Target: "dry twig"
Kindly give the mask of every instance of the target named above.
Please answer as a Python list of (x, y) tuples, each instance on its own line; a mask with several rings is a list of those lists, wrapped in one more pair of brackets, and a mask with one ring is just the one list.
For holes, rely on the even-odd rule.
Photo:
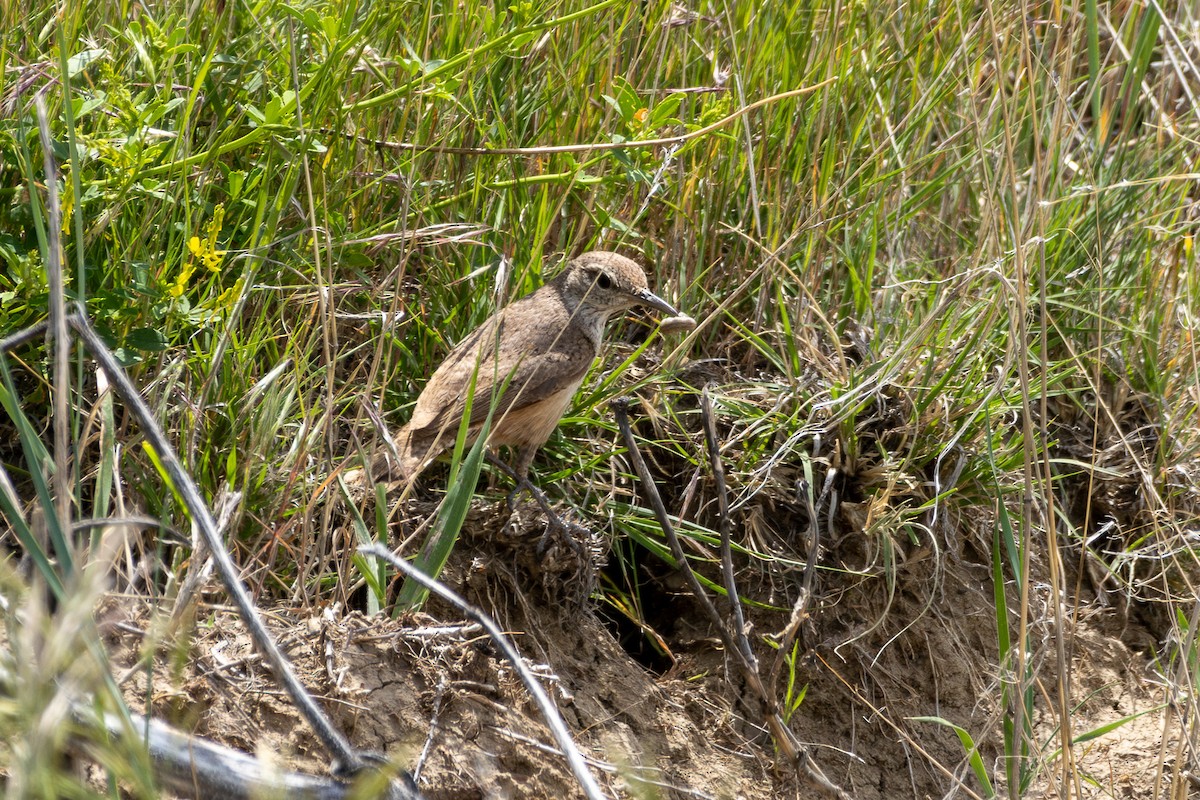
[[(658, 490), (638, 449), (629, 421), (627, 399), (620, 399), (612, 403), (618, 425), (626, 444), (630, 460), (639, 478), (643, 494), (653, 509), (677, 564), (692, 590), (694, 596), (706, 613), (750, 689), (760, 702), (764, 720), (776, 745), (782, 753), (786, 762), (801, 770), (824, 791), (842, 800), (848, 800), (849, 796), (839, 787), (832, 783), (812, 760), (806, 749), (802, 749), (780, 715), (778, 702), (764, 684), (743, 629), (735, 632), (726, 625), (690, 566)], [(731, 600), (740, 615), (740, 608), (736, 602), (736, 586), (731, 592)], [(722, 519), (721, 527), (728, 530), (728, 520)], [(723, 534), (722, 546), (723, 552), (728, 542)], [(709, 445), (715, 451), (715, 445)]]
[(519, 653), (489, 615), (440, 582), (429, 577), (382, 545), (375, 543), (360, 548), (360, 553), (382, 559), (427, 590), (458, 608), (467, 616), (481, 625), (492, 640), (510, 662), (537, 705), (576, 778), (589, 800), (601, 800), (605, 796), (588, 769), (584, 758), (575, 744), (565, 722), (539, 682), (526, 666)]

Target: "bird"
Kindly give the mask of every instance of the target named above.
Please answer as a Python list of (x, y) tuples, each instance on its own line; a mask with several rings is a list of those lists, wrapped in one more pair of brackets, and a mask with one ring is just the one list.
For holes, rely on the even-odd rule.
[(677, 319), (691, 320), (649, 289), (646, 273), (638, 263), (615, 252), (591, 251), (574, 258), (555, 278), (496, 312), (456, 345), (428, 379), (409, 420), (394, 437), (394, 448), (384, 447), (370, 465), (374, 481), (412, 481), (439, 455), (454, 445), (474, 385), (467, 432), (468, 444), (478, 439), (490, 410), (492, 417), (487, 444), (491, 447), (508, 446), (517, 452), (511, 471), (519, 488), (533, 489), (527, 475), (537, 452), (550, 437), (599, 352), (605, 327), (611, 316), (639, 305), (651, 308)]

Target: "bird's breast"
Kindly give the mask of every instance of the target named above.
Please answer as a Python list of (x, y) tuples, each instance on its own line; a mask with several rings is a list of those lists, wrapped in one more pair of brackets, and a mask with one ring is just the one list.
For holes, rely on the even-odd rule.
[(556, 391), (535, 402), (509, 409), (494, 426), (490, 439), (492, 444), (516, 447), (539, 447), (546, 442), (569, 407), (583, 380), (582, 374), (578, 379), (566, 384)]

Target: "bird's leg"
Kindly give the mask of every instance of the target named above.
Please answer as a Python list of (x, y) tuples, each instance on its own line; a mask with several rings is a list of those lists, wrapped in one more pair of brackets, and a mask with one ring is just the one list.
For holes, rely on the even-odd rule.
[(515, 481), (515, 486), (507, 497), (507, 503), (511, 512), (517, 495), (523, 490), (527, 490), (536, 503), (546, 516), (550, 526), (537, 547), (539, 554), (544, 551), (548, 543), (549, 535), (554, 531), (560, 531), (568, 544), (581, 558), (584, 554), (583, 549), (576, 538), (576, 534), (588, 534), (587, 529), (582, 526), (563, 520), (552, 508), (544, 493), (528, 479), (528, 470), (535, 450), (529, 447), (528, 452), (523, 448), (519, 453), (516, 467), (510, 467), (491, 451), (486, 452), (490, 463), (499, 468)]
[(521, 447), (516, 449), (517, 456), (515, 466), (507, 471), (516, 483), (513, 490), (508, 497), (508, 503), (511, 510), (515, 496), (523, 489), (527, 489), (541, 508), (551, 519), (555, 518), (550, 510), (548, 502), (543, 493), (531, 483), (528, 477), (529, 470), (537, 449), (533, 447)]
[[(514, 510), (516, 497), (522, 489), (529, 488), (532, 494), (537, 491), (528, 480), (527, 473), (523, 476), (518, 474), (516, 470), (500, 458), (496, 450), (488, 448), (484, 454), (485, 458), (493, 467), (497, 468), (514, 481), (514, 488), (506, 495), (506, 503), (509, 509), (510, 513)], [(542, 503), (547, 502), (543, 496), (539, 504), (545, 509)], [(494, 488), (494, 484), (489, 482), (489, 488)]]

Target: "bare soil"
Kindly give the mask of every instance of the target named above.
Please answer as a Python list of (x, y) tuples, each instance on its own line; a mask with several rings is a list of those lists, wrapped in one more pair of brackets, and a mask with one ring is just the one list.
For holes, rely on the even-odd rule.
[[(476, 507), (444, 578), (451, 587), (494, 615), (544, 682), (604, 786), (615, 796), (756, 799), (830, 796), (803, 773), (779, 763), (757, 708), (723, 655), (718, 637), (671, 569), (646, 579), (646, 599), (665, 610), (654, 631), (670, 654), (656, 662), (579, 589), (595, 578), (595, 564), (573, 564), (564, 547), (537, 554), (538, 522), (515, 524), (489, 504)], [(861, 535), (823, 544), (809, 617), (801, 628), (794, 686), (809, 688), (789, 723), (816, 766), (849, 796), (863, 800), (986, 796), (952, 728), (918, 718), (938, 717), (960, 726), (974, 737), (996, 789), (1004, 793), (999, 675), (990, 554), (978, 541), (987, 520), (946, 519), (936, 534), (946, 545), (937, 553), (916, 546), (896, 551), (895, 582), (860, 575), (855, 569), (875, 559)], [(416, 775), (427, 798), (562, 798), (583, 796), (521, 683), (490, 641), (457, 610), (433, 600), (424, 612), (396, 619), (340, 609), (273, 608), (267, 619), (302, 675), (358, 748), (384, 753)], [(1064, 603), (1075, 737), (1100, 732), (1071, 750), (1083, 780), (1070, 786), (1073, 798), (1185, 798), (1189, 787), (1169, 784), (1182, 753), (1179, 721), (1171, 716), (1151, 652), (1159, 637), (1130, 614), (1087, 596)], [(136, 671), (126, 685), (130, 704), (140, 711), (149, 696), (154, 714), (207, 737), (320, 775), (329, 767), (315, 740), (257, 658), (243, 629), (215, 590), (199, 608), (185, 658), (159, 659), (177, 670)], [(1029, 762), (1045, 766), (1030, 779), (1024, 797), (1062, 797), (1062, 760), (1052, 756), (1060, 740), (1049, 704), (1056, 695), (1057, 649), (1046, 622), (1029, 639), (1041, 643), (1029, 656), (1041, 681), (1035, 702), (1034, 739), (1044, 747)], [(130, 632), (157, 628), (146, 606), (113, 598), (104, 619), (116, 662), (131, 667), (149, 639)], [(786, 623), (787, 611), (747, 606), (752, 635), (764, 673), (776, 655), (763, 640)], [(788, 587), (746, 571), (744, 596), (776, 607), (788, 601)], [(1050, 620), (1048, 590), (1030, 599), (1039, 620)], [(781, 694), (789, 672), (784, 667), (776, 688)], [(1124, 718), (1133, 718), (1108, 732), (1104, 727)]]

